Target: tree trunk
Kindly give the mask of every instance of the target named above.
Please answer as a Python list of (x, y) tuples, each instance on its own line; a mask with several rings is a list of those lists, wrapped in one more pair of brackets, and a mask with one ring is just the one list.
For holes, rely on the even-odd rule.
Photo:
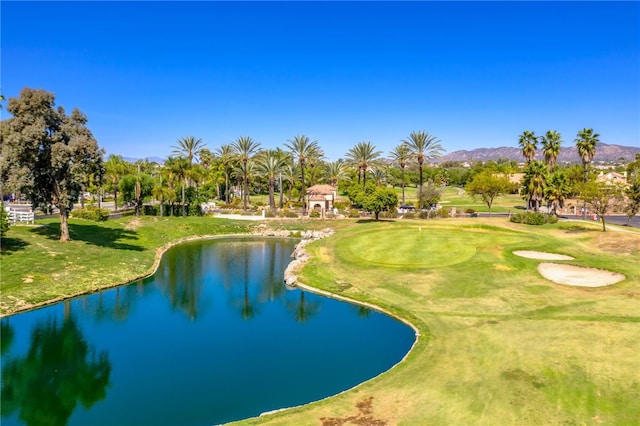
[(423, 187), (423, 176), (422, 163), (419, 163), (419, 210), (421, 211), (423, 207), (422, 191)]
[(404, 166), (401, 170), (402, 188), (402, 204), (404, 207), (405, 203), (405, 175)]
[(182, 211), (182, 216), (184, 219), (185, 215), (185, 187), (184, 180), (181, 185), (181, 193)]
[(59, 208), (60, 214), (60, 242), (66, 242), (71, 241), (68, 226), (68, 219), (69, 213), (66, 208), (66, 207), (61, 205)]
[(118, 212), (117, 211), (118, 209), (117, 200), (117, 190), (115, 184), (114, 186), (114, 211)]
[(301, 170), (301, 182), (302, 186), (300, 195), (302, 199), (303, 209), (303, 213), (302, 211), (303, 216), (306, 215), (307, 206), (306, 203), (305, 178), (304, 180), (304, 162), (300, 162)]
[(271, 177), (269, 179), (269, 204), (271, 208), (271, 209), (275, 209), (275, 200), (274, 193), (275, 179)]

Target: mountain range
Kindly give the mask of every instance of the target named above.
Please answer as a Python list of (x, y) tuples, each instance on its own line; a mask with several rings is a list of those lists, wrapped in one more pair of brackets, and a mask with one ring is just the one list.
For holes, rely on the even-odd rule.
[[(515, 160), (522, 163), (524, 160), (521, 149), (516, 147), (499, 147), (497, 148), (480, 148), (472, 150), (461, 150), (452, 152), (445, 155), (443, 161), (482, 161), (504, 159)], [(593, 162), (616, 162), (621, 159), (625, 162), (633, 161), (636, 155), (640, 153), (640, 147), (636, 147), (624, 146), (612, 144), (598, 143), (596, 146), (596, 151)], [(560, 163), (580, 163), (581, 159), (575, 146), (562, 147), (557, 161)], [(535, 158), (539, 160), (543, 160), (543, 154), (541, 149), (537, 149)]]

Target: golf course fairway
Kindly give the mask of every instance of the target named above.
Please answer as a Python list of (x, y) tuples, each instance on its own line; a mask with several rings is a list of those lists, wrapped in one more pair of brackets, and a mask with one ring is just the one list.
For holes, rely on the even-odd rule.
[[(302, 425), (463, 425), (633, 425), (640, 424), (640, 269), (636, 266), (640, 253), (640, 232), (619, 227), (603, 233), (587, 222), (534, 226), (513, 224), (502, 218), (434, 220), (356, 221), (336, 224), (337, 234), (306, 246), (311, 258), (299, 274), (299, 282), (315, 289), (376, 306), (414, 325), (419, 339), (404, 361), (389, 371), (349, 391), (321, 401), (245, 421), (237, 424)], [(627, 277), (615, 285), (591, 288), (555, 284), (541, 276), (537, 269), (540, 260), (516, 256), (513, 251), (532, 250), (574, 257), (557, 263), (611, 271)]]

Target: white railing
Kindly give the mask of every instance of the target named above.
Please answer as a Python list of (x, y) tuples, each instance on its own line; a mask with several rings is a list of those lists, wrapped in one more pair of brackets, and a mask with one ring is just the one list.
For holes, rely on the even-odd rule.
[(34, 211), (15, 210), (11, 208), (6, 208), (7, 214), (8, 212), (8, 217), (9, 221), (13, 224), (23, 223), (30, 224), (28, 223), (34, 224), (35, 222), (34, 215)]

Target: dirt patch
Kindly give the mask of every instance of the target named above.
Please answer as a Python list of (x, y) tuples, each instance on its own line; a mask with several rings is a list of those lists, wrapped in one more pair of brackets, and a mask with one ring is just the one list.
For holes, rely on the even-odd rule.
[(539, 263), (538, 270), (543, 277), (558, 284), (587, 287), (599, 287), (611, 285), (623, 280), (627, 277), (621, 274), (609, 271), (592, 268), (587, 268), (570, 265), (547, 263)]
[(347, 424), (369, 426), (384, 426), (388, 424), (385, 420), (377, 419), (373, 416), (373, 397), (369, 397), (355, 404), (358, 411), (358, 414), (342, 417), (331, 418), (327, 417), (320, 418), (322, 426), (341, 426)]
[(518, 250), (513, 252), (514, 255), (518, 256), (532, 259), (549, 260), (574, 260), (574, 258), (570, 256), (559, 254), (545, 252), (526, 250)]
[(124, 229), (127, 230), (131, 231), (136, 229), (141, 226), (141, 221), (139, 218), (135, 218), (129, 222), (125, 227)]

